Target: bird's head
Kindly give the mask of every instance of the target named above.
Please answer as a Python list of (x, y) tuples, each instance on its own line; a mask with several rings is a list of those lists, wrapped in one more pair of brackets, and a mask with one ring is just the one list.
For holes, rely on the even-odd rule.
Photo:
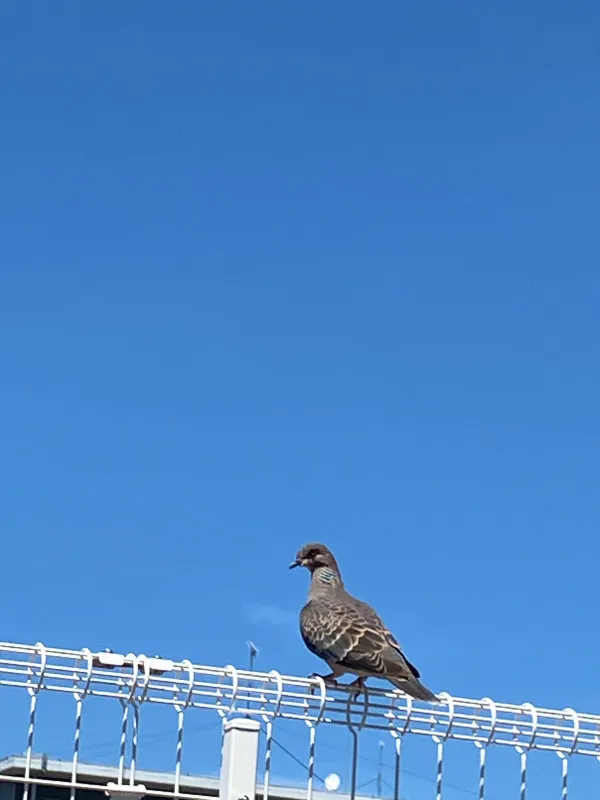
[(329, 549), (325, 545), (318, 543), (310, 543), (305, 545), (297, 552), (295, 560), (290, 565), (290, 569), (298, 567), (306, 567), (311, 573), (321, 567), (328, 567), (339, 573), (339, 569), (335, 558)]

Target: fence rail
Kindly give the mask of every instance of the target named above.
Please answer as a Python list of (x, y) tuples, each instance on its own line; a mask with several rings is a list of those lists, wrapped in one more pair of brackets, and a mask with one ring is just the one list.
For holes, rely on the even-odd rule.
[[(530, 704), (516, 705), (496, 702), (489, 698), (471, 699), (442, 694), (440, 704), (420, 703), (398, 691), (369, 688), (357, 697), (344, 689), (327, 687), (320, 678), (311, 679), (281, 674), (241, 670), (232, 666), (216, 667), (141, 655), (52, 648), (41, 644), (0, 643), (0, 686), (22, 688), (30, 696), (28, 736), (24, 782), (30, 779), (38, 697), (42, 691), (70, 695), (74, 704), (75, 734), (73, 750), (73, 786), (76, 780), (83, 703), (90, 697), (112, 698), (122, 709), (121, 750), (117, 783), (124, 783), (125, 741), (129, 724), (132, 732), (130, 774), (135, 776), (140, 710), (147, 705), (171, 706), (177, 714), (177, 757), (173, 793), (181, 797), (181, 745), (187, 712), (193, 709), (211, 710), (226, 722), (241, 717), (259, 722), (266, 730), (265, 795), (268, 791), (273, 722), (279, 719), (302, 721), (310, 730), (308, 793), (312, 792), (316, 729), (323, 725), (344, 725), (354, 737), (355, 763), (359, 731), (371, 729), (392, 734), (400, 760), (400, 744), (405, 736), (430, 737), (437, 746), (437, 797), (441, 798), (444, 745), (449, 739), (473, 742), (480, 751), (479, 797), (484, 798), (486, 753), (490, 746), (513, 747), (520, 756), (521, 798), (525, 797), (528, 754), (533, 751), (551, 751), (562, 759), (562, 796), (565, 800), (570, 755), (600, 758), (600, 716), (563, 709), (538, 708)], [(356, 767), (354, 763), (351, 795), (356, 794)]]

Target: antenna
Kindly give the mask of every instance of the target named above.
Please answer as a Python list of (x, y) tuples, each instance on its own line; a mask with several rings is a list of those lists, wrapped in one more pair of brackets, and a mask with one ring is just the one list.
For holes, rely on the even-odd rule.
[(249, 640), (247, 644), (249, 651), (249, 671), (253, 671), (254, 663), (255, 658), (257, 657), (259, 652), (257, 647), (253, 642)]
[[(246, 642), (249, 652), (249, 658), (248, 667), (250, 672), (253, 672), (254, 664), (255, 660), (258, 655), (259, 651), (256, 645), (250, 640)], [(247, 708), (250, 709), (250, 700), (248, 697), (247, 704)]]

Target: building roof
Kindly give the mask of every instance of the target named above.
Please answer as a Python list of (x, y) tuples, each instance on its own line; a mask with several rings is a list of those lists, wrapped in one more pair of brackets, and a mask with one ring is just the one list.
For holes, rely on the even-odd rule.
[[(50, 758), (44, 755), (34, 755), (31, 760), (30, 773), (35, 782), (35, 777), (70, 783), (73, 765), (72, 761)], [(108, 783), (117, 781), (119, 773), (118, 767), (79, 762), (77, 769), (77, 781), (88, 784), (95, 784), (101, 789)], [(219, 797), (219, 778), (212, 776), (198, 776), (182, 774), (180, 780), (180, 789), (183, 793)], [(135, 774), (136, 782), (143, 785), (149, 789), (173, 791), (173, 773), (138, 769)], [(290, 786), (270, 784), (269, 800), (306, 800), (306, 787)], [(26, 757), (19, 755), (12, 755), (0, 759), (0, 775), (23, 777), (26, 766)], [(350, 794), (314, 790), (312, 796), (314, 800), (350, 800)], [(262, 782), (257, 783), (257, 797), (262, 798)], [(354, 800), (367, 800), (367, 796), (357, 796)]]

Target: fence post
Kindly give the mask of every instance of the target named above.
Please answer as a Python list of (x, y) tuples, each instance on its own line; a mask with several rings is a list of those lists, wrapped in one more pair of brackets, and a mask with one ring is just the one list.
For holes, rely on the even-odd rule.
[(221, 771), (220, 776), (220, 800), (255, 800), (260, 721), (246, 718), (236, 718), (224, 721)]

